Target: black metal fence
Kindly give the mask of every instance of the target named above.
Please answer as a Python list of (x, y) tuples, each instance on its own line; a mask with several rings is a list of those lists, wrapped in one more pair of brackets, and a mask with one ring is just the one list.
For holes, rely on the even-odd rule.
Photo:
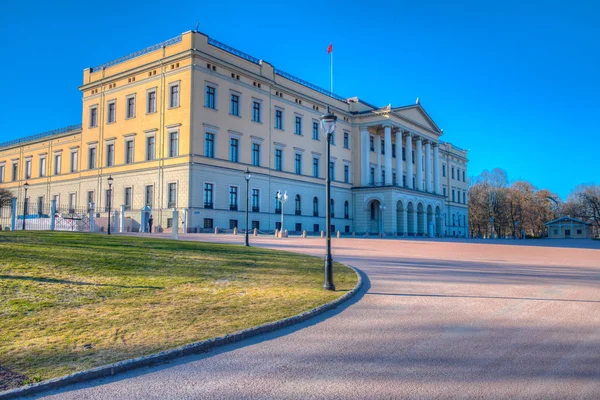
[[(26, 202), (17, 202), (15, 230), (54, 230), (59, 231), (90, 232), (90, 219), (87, 207), (70, 207), (67, 205), (57, 205), (54, 211), (51, 203), (38, 203), (32, 204), (28, 201)], [(10, 227), (10, 221), (8, 226)]]

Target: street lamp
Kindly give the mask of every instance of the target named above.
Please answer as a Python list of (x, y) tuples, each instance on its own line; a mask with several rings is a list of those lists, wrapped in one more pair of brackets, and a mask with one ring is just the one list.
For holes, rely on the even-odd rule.
[(245, 242), (245, 246), (249, 248), (249, 181), (251, 178), (251, 173), (250, 171), (247, 167), (244, 173), (244, 174), (246, 182), (246, 195), (247, 193), (246, 200), (246, 223)]
[(284, 238), (283, 237), (284, 228), (283, 222), (284, 224), (284, 205), (287, 200), (288, 200), (288, 196), (287, 191), (282, 194), (281, 191), (278, 191), (276, 197), (279, 202), (280, 202), (281, 216), (280, 237)]
[(109, 176), (108, 181), (109, 188), (108, 197), (108, 235), (111, 235), (111, 211), (112, 191), (112, 185), (114, 180), (113, 180), (112, 176)]
[(383, 237), (384, 235), (384, 224), (383, 215), (385, 208), (387, 207), (383, 204), (381, 202), (379, 207), (380, 209), (381, 229), (380, 233), (381, 232), (380, 236)]
[(327, 140), (326, 160), (327, 164), (326, 185), (326, 232), (327, 230), (326, 243), (325, 276), (324, 289), (335, 291), (335, 287), (333, 281), (333, 262), (331, 252), (331, 217), (330, 213), (331, 201), (331, 188), (330, 190), (331, 178), (330, 160), (331, 154), (331, 144), (332, 136), (335, 131), (337, 117), (328, 110), (328, 114), (321, 117), (320, 127)]
[(23, 217), (23, 231), (27, 230), (26, 229), (26, 225), (27, 205), (27, 193), (29, 186), (29, 185), (26, 181), (23, 186), (24, 186), (24, 203), (23, 208), (24, 206)]

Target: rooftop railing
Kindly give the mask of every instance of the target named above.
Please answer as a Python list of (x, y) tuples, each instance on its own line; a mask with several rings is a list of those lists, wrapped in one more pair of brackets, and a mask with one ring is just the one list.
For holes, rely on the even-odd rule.
[(212, 38), (208, 38), (208, 43), (213, 46), (244, 59), (258, 65), (260, 64), (260, 60), (246, 53), (236, 49)]
[(347, 103), (347, 99), (344, 98), (329, 91), (304, 80), (294, 76), (288, 73), (278, 69), (275, 69), (275, 73), (291, 81), (299, 84), (309, 88), (327, 96), (331, 97), (342, 102)]
[(182, 37), (181, 35), (176, 37), (162, 42), (119, 58), (92, 68), (91, 69), (91, 73), (96, 72), (101, 70), (124, 62), (134, 58), (168, 46), (174, 44), (181, 42)]
[(24, 137), (1, 143), (0, 144), (0, 148), (10, 147), (24, 143), (38, 140), (61, 134), (67, 133), (72, 131), (81, 130), (81, 124), (77, 124), (41, 133), (34, 135)]

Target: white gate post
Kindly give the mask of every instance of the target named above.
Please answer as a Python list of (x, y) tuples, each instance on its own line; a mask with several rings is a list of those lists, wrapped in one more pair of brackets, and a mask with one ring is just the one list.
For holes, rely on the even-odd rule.
[(95, 231), (95, 203), (91, 202), (93, 203), (90, 203), (89, 222), (89, 227), (90, 233), (94, 233)]
[(125, 216), (125, 205), (121, 205), (119, 220), (120, 218), (120, 224), (119, 222), (120, 228), (120, 233), (124, 233), (125, 229), (124, 230)]
[(56, 216), (56, 201), (54, 198), (51, 202), (51, 213), (50, 230), (53, 231), (55, 230)]
[(17, 198), (12, 197), (14, 198), (10, 199), (12, 200), (11, 205), (12, 206), (11, 211), (11, 231), (15, 231), (16, 229), (17, 206)]
[(186, 234), (187, 232), (187, 209), (186, 207), (183, 211), (183, 231), (182, 233)]
[(173, 210), (172, 221), (172, 239), (177, 240), (179, 239), (179, 234), (178, 230), (179, 226), (179, 212), (175, 209)]

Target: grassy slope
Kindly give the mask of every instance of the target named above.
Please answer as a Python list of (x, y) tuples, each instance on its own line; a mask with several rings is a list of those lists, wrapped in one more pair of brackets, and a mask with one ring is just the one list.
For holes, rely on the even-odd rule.
[(336, 294), (322, 290), (323, 270), (322, 260), (312, 257), (239, 246), (126, 237), (59, 233), (0, 233), (0, 366), (19, 374), (46, 379), (220, 335), (300, 313), (341, 296), (356, 284), (356, 276), (349, 268), (335, 265)]

